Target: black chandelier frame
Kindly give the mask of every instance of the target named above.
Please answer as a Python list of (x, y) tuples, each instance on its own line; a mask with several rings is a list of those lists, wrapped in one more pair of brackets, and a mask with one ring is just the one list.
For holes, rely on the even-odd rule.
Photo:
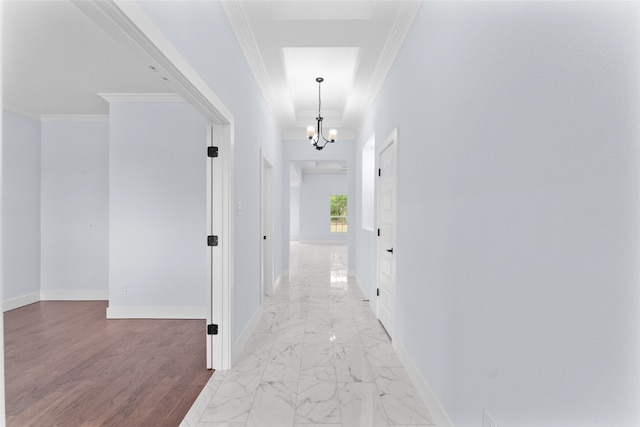
[[(314, 135), (308, 135), (309, 140), (311, 141), (313, 146), (318, 150), (322, 150), (328, 143), (334, 143), (336, 138), (331, 138), (331, 131), (330, 134), (330, 138), (328, 139), (324, 136), (323, 131), (323, 118), (321, 114), (321, 83), (325, 80), (321, 77), (317, 77), (315, 82), (318, 82), (318, 115), (316, 118), (316, 129)], [(323, 139), (324, 143), (321, 143)]]

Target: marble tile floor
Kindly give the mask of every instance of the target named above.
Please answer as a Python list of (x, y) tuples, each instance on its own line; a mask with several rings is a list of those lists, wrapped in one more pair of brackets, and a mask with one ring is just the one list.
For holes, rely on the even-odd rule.
[(252, 426), (303, 427), (356, 426), (363, 427), (392, 426), (430, 426), (435, 424), (397, 356), (386, 333), (376, 318), (355, 281), (347, 275), (347, 246), (336, 244), (327, 245), (291, 243), (290, 276), (282, 282), (272, 297), (265, 297), (261, 321), (232, 370), (215, 372), (182, 422), (180, 427), (231, 427)]

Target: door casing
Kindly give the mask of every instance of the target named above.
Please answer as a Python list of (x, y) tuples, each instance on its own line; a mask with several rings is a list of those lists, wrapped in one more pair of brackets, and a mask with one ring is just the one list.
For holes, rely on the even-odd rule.
[(376, 216), (380, 235), (377, 241), (377, 266), (376, 273), (378, 293), (376, 300), (376, 309), (377, 315), (392, 340), (395, 338), (397, 313), (397, 289), (396, 270), (398, 250), (396, 242), (397, 232), (397, 129), (395, 129), (376, 150), (376, 161), (380, 172), (376, 184)]
[(264, 296), (272, 295), (274, 283), (274, 267), (273, 262), (274, 240), (274, 195), (273, 172), (273, 166), (265, 156), (261, 149), (261, 233), (260, 237), (261, 241), (261, 301)]

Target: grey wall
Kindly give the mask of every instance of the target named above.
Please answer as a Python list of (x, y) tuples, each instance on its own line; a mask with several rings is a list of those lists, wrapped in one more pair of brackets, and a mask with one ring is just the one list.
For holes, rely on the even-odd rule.
[(40, 292), (40, 231), (41, 223), (40, 204), (41, 176), (40, 172), (41, 154), (41, 133), (40, 122), (9, 111), (3, 110), (2, 147), (2, 187), (3, 265), (3, 299), (7, 300)]
[(109, 125), (107, 120), (86, 120), (46, 121), (42, 122), (42, 181), (41, 198), (42, 210), (41, 257), (42, 291), (44, 296), (54, 297), (62, 292), (83, 292), (106, 300), (108, 291), (109, 195)]
[[(194, 315), (206, 313), (207, 268), (206, 247), (203, 242), (206, 235), (206, 151), (208, 122), (190, 106), (183, 102), (112, 102), (110, 106), (109, 186), (110, 195), (109, 218), (110, 222), (109, 271), (109, 310), (119, 307), (179, 307), (194, 308)], [(127, 288), (126, 294), (121, 293), (123, 283)]]
[[(639, 424), (639, 299), (638, 274), (640, 214), (639, 149), (640, 4), (611, 2), (425, 2), (358, 138), (360, 148), (374, 131), (378, 142), (398, 128), (398, 233), (397, 252), (398, 308), (397, 337), (457, 426), (480, 426), (484, 407), (501, 426), (630, 426)], [(357, 252), (372, 252), (368, 236), (357, 236)], [(357, 263), (358, 276), (368, 274), (366, 263)]]
[(299, 188), (300, 218), (300, 241), (314, 241), (347, 242), (347, 233), (330, 233), (330, 205), (331, 195), (338, 194), (348, 194), (348, 183), (346, 174), (303, 174), (303, 178)]
[[(235, 229), (235, 260), (236, 258), (233, 314), (234, 338), (238, 338), (260, 306), (260, 248), (261, 244), (260, 223), (260, 149), (274, 168), (275, 206), (282, 206), (282, 141), (273, 117), (246, 61), (233, 31), (219, 2), (186, 1), (180, 2), (152, 2), (140, 1), (139, 5), (219, 97), (235, 117), (236, 175), (236, 200), (242, 204), (242, 215), (236, 216)], [(276, 279), (282, 272), (284, 263), (282, 251), (283, 229), (288, 226), (281, 216), (275, 215), (274, 270)]]

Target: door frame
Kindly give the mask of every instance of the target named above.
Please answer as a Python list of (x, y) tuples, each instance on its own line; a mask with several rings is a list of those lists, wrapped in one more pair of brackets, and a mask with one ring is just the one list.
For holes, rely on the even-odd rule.
[[(381, 145), (376, 147), (376, 169), (379, 170), (380, 166), (380, 160), (382, 153), (386, 151), (391, 145), (395, 144), (395, 155), (393, 160), (395, 173), (392, 185), (394, 195), (392, 205), (392, 240), (393, 256), (394, 260), (392, 272), (392, 279), (395, 284), (394, 312), (393, 327), (387, 331), (392, 341), (395, 340), (397, 320), (397, 262), (399, 252), (397, 246), (397, 190), (398, 188), (397, 175), (398, 140), (396, 127), (387, 137)], [(380, 238), (378, 238), (376, 248), (376, 281), (377, 289), (380, 289), (380, 258), (381, 254), (385, 249)], [(376, 221), (378, 230), (380, 230), (381, 208), (381, 186), (378, 178), (376, 181)], [(380, 319), (380, 298), (376, 296), (376, 317)]]
[[(207, 344), (207, 367), (219, 370), (231, 369), (231, 338), (234, 333), (232, 319), (234, 284), (235, 174), (235, 136), (234, 116), (208, 85), (134, 1), (125, 0), (108, 0), (97, 2), (89, 2), (82, 0), (71, 0), (73, 4), (118, 41), (138, 53), (165, 75), (177, 94), (209, 120), (211, 130), (207, 132), (207, 144), (213, 144), (219, 147), (220, 157), (212, 171), (207, 161), (207, 222), (213, 225), (213, 233), (219, 236), (219, 246), (213, 249), (215, 256), (211, 255), (203, 237), (203, 258), (206, 250), (207, 264), (211, 260), (214, 268), (208, 267), (208, 282), (203, 284), (207, 294), (206, 321), (219, 324), (218, 335), (207, 335), (206, 326), (204, 333)], [(206, 158), (206, 150), (203, 143), (203, 158)]]
[[(261, 269), (261, 302), (265, 296), (272, 295), (274, 290), (274, 220), (274, 169), (272, 164), (265, 155), (263, 150), (260, 148), (261, 192), (261, 213), (260, 217), (261, 225), (260, 229), (261, 251), (260, 261)], [(265, 284), (265, 272), (269, 278)]]

